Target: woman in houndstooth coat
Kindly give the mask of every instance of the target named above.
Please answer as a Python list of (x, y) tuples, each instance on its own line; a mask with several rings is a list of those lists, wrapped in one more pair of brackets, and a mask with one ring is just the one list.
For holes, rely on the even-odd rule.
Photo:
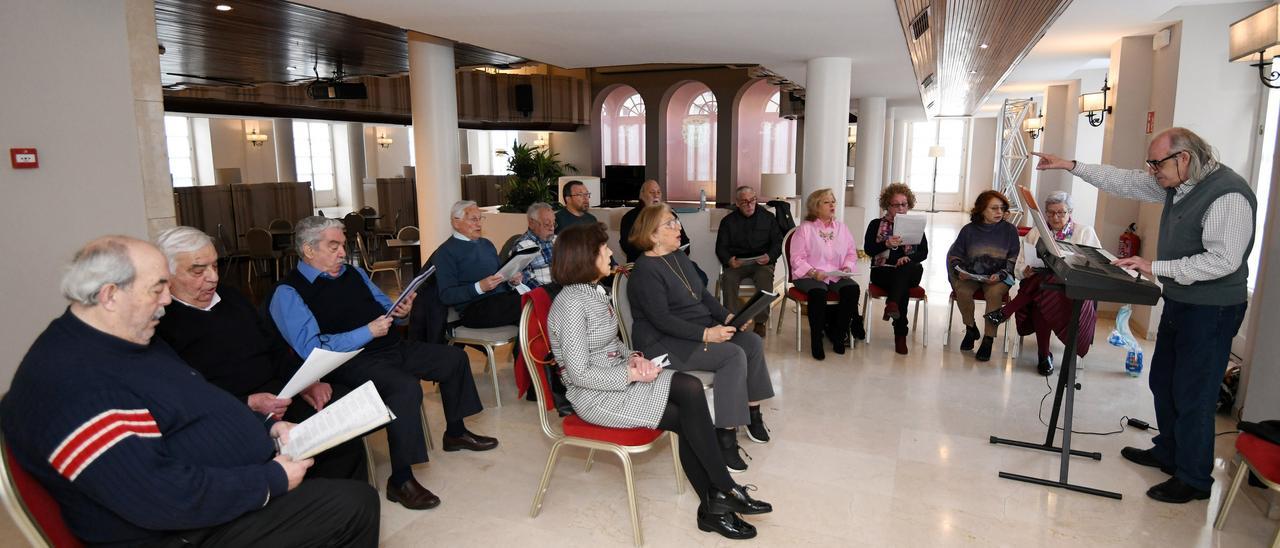
[(564, 286), (553, 302), (547, 321), (550, 347), (559, 365), (567, 396), (581, 420), (602, 426), (618, 428), (640, 427), (657, 428), (679, 434), (679, 454), (683, 471), (700, 499), (696, 522), (702, 531), (713, 531), (732, 539), (754, 538), (756, 529), (737, 515), (771, 512), (770, 504), (751, 498), (746, 487), (738, 485), (731, 478), (719, 450), (701, 382), (689, 375), (660, 368), (642, 355), (624, 347), (619, 338), (616, 316), (598, 280), (608, 274), (611, 254), (603, 224), (584, 224), (571, 227), (559, 235), (553, 251), (552, 278)]

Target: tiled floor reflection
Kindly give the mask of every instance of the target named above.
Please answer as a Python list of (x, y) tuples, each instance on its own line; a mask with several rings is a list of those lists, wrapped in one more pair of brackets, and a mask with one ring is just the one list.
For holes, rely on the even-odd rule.
[[(1048, 388), (1034, 368), (1034, 342), (1026, 341), (1026, 354), (1018, 362), (997, 353), (987, 364), (943, 346), (948, 288), (943, 265), (945, 252), (965, 218), (958, 214), (937, 214), (930, 225), (931, 256), (925, 278), (932, 310), (927, 349), (916, 335), (909, 357), (893, 354), (890, 328), (879, 323), (871, 343), (818, 363), (809, 358), (806, 332), (804, 352), (795, 353), (792, 311), (782, 332), (765, 340), (777, 395), (764, 406), (774, 441), (764, 446), (742, 439), (751, 457), (750, 470), (735, 479), (759, 486), (758, 496), (775, 504), (775, 513), (748, 518), (761, 531), (756, 543), (768, 546), (1227, 546), (1265, 546), (1278, 525), (1264, 518), (1252, 500), (1239, 498), (1223, 533), (1210, 526), (1227, 479), (1220, 459), (1212, 499), (1184, 505), (1167, 505), (1148, 500), (1143, 491), (1165, 477), (1158, 471), (1129, 464), (1117, 454), (1124, 445), (1148, 446), (1151, 434), (1130, 429), (1112, 436), (1075, 436), (1075, 447), (1103, 452), (1102, 462), (1076, 458), (1071, 464), (1071, 481), (1123, 493), (1125, 499), (1117, 501), (996, 478), (998, 470), (1053, 478), (1059, 465), (1055, 455), (988, 444), (988, 435), (1042, 440), (1046, 429), (1037, 418), (1037, 405)], [(503, 445), (488, 454), (432, 452), (431, 462), (416, 469), (419, 479), (444, 500), (440, 508), (417, 513), (383, 501), (382, 538), (385, 546), (629, 546), (632, 540), (620, 465), (603, 455), (590, 473), (584, 472), (585, 451), (570, 450), (561, 458), (539, 518), (528, 518), (529, 506), (551, 444), (539, 430), (533, 404), (515, 399), (509, 356), (499, 369), (505, 407), (491, 408), (468, 422), (474, 431), (499, 437)], [(1129, 378), (1123, 371), (1124, 353), (1104, 343), (1112, 325), (1104, 319), (1098, 326), (1098, 342), (1084, 362), (1076, 404), (1076, 430), (1116, 431), (1124, 414), (1155, 422), (1145, 378)], [(676, 496), (668, 450), (635, 458), (642, 529), (648, 546), (722, 546), (734, 543), (698, 530), (693, 519), (698, 500), (689, 492)], [(492, 391), (480, 354), (472, 354), (480, 396), (491, 403)], [(380, 487), (389, 473), (383, 438), (375, 436)], [(433, 432), (444, 430), (437, 394), (428, 392)], [(0, 545), (16, 545), (19, 537), (7, 520), (0, 527)], [(1217, 455), (1223, 460), (1233, 454), (1234, 435), (1219, 436)], [(1233, 422), (1221, 417), (1218, 431), (1231, 430)], [(883, 304), (872, 304), (873, 318)]]

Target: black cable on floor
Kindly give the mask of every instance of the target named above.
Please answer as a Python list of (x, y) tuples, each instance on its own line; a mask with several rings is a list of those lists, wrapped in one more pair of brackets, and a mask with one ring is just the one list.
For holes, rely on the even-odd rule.
[[(1125, 426), (1129, 418), (1126, 414), (1120, 418), (1120, 429), (1113, 431), (1103, 432), (1081, 431), (1073, 429), (1071, 430), (1072, 434), (1102, 436), (1118, 434), (1124, 432)], [(1043, 395), (1039, 405), (1038, 418), (1044, 427), (1049, 427), (1049, 425), (1043, 416), (1043, 411), (1044, 403), (1048, 396), (1054, 392), (1054, 388), (1050, 385), (1048, 376), (1044, 377), (1047, 392)], [(1054, 425), (1054, 428), (1059, 431), (1064, 430), (1061, 426)], [(1152, 426), (1148, 429), (1158, 432), (1158, 429)]]

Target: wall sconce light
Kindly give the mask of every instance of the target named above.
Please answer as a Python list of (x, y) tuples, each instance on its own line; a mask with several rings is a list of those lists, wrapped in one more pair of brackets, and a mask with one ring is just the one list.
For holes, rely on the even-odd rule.
[(1104, 77), (1104, 84), (1100, 91), (1080, 95), (1079, 100), (1079, 109), (1081, 113), (1086, 114), (1090, 126), (1095, 127), (1102, 125), (1106, 114), (1112, 113), (1112, 107), (1107, 104), (1107, 92), (1111, 89), (1108, 85), (1107, 79)]
[(255, 147), (261, 147), (268, 139), (268, 135), (258, 133), (257, 128), (254, 128), (250, 134), (246, 134), (246, 140)]
[(384, 149), (388, 148), (393, 144), (394, 140), (386, 136), (386, 134), (382, 134), (377, 137), (376, 140), (377, 145)]
[(1024, 120), (1022, 126), (1023, 131), (1029, 134), (1030, 138), (1033, 140), (1037, 139), (1042, 133), (1044, 128), (1044, 120), (1042, 111), (1035, 117), (1031, 117)]
[(1268, 71), (1274, 57), (1280, 54), (1280, 6), (1273, 4), (1230, 25), (1229, 30), (1229, 58), (1231, 62), (1248, 61), (1256, 55), (1257, 62), (1250, 65), (1258, 68), (1259, 78), (1266, 87), (1280, 90), (1280, 86), (1274, 83), (1280, 79), (1280, 73), (1274, 70)]
[(549, 143), (549, 133), (538, 133), (537, 138), (532, 142), (533, 146), (540, 149), (544, 149), (548, 147)]

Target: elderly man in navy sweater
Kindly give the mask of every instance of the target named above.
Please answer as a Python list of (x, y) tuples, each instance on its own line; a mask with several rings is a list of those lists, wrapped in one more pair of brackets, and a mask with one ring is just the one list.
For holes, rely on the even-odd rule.
[(418, 483), (411, 466), (428, 460), (420, 414), (423, 395), (420, 380), (438, 381), (447, 425), (442, 442), (444, 451), (495, 449), (498, 440), (469, 432), (462, 419), (482, 411), (466, 352), (455, 347), (404, 340), (391, 328), (393, 321), (402, 321), (407, 315), (416, 296), (410, 296), (397, 308), (371, 281), (366, 273), (345, 263), (344, 226), (339, 220), (315, 216), (304, 218), (295, 225), (295, 247), (302, 261), (286, 276), (270, 299), (269, 312), (280, 333), (299, 356), (307, 356), (316, 348), (342, 352), (363, 349), (361, 353), (329, 374), (325, 380), (352, 387), (372, 381), (390, 410), (398, 417), (386, 426), (392, 471), (387, 483), (386, 498), (410, 509), (429, 509), (440, 505), (440, 498)]
[(517, 324), (520, 316), (520, 297), (515, 288), (521, 284), (523, 277), (519, 271), (508, 280), (498, 273), (501, 264), (494, 244), (481, 236), (483, 217), (475, 202), (463, 200), (455, 203), (451, 209), (452, 236), (436, 250), (431, 259), (436, 268), (440, 298), (442, 302), (458, 311), (463, 326), (473, 328), (486, 328)]
[(263, 421), (242, 402), (207, 382), (181, 360), (165, 342), (151, 340), (164, 306), (170, 302), (165, 256), (148, 243), (121, 235), (96, 239), (78, 252), (62, 280), (62, 292), (72, 304), (34, 342), (17, 370), (9, 392), (1, 404), (4, 436), (19, 464), (37, 478), (59, 504), (72, 533), (90, 545), (162, 545), (240, 546), (255, 545), (375, 546), (378, 538), (379, 509), (376, 492), (366, 483), (349, 480), (302, 479), (312, 460), (294, 461), (276, 452), (276, 442), (286, 442), (291, 423)]

